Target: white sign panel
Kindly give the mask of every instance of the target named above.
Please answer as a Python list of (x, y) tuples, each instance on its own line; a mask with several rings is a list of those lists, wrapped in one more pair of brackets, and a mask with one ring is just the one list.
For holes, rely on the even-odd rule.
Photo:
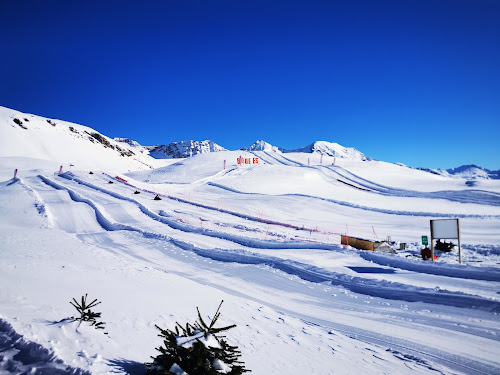
[(458, 219), (441, 219), (439, 220), (431, 220), (431, 231), (433, 239), (459, 239), (459, 234)]

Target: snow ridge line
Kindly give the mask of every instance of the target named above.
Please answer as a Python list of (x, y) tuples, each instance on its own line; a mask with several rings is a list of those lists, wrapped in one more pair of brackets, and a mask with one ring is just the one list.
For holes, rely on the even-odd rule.
[(316, 283), (328, 282), (334, 285), (341, 286), (356, 293), (377, 297), (394, 299), (412, 302), (423, 302), (441, 305), (469, 308), (474, 307), (488, 311), (500, 312), (500, 302), (469, 294), (411, 286), (403, 284), (377, 280), (369, 280), (359, 277), (341, 274), (298, 262), (255, 253), (245, 250), (227, 250), (218, 248), (206, 249), (201, 249), (190, 243), (161, 234), (146, 231), (127, 225), (112, 222), (102, 213), (97, 204), (73, 191), (39, 174), (42, 181), (58, 190), (67, 190), (72, 200), (88, 204), (95, 211), (97, 220), (104, 229), (111, 231), (126, 230), (141, 233), (144, 237), (165, 240), (184, 250), (191, 251), (200, 256), (223, 262), (233, 262), (243, 264), (266, 265), (292, 275), (296, 275), (304, 280)]
[(378, 184), (357, 175), (339, 166), (323, 166), (323, 168), (335, 173), (341, 177), (371, 190), (376, 193), (386, 196), (411, 197), (414, 198), (441, 199), (448, 200), (454, 202), (475, 204), (484, 205), (500, 206), (500, 193), (476, 189), (466, 190), (446, 190), (430, 192), (421, 192), (404, 189), (398, 189)]
[[(488, 219), (500, 219), (500, 215), (482, 215), (454, 214), (450, 214), (410, 211), (401, 211), (391, 210), (369, 207), (343, 201), (335, 200), (330, 198), (326, 198), (296, 193), (298, 194), (285, 194), (277, 195), (275, 196), (292, 197), (301, 197), (319, 200), (343, 206), (374, 212), (403, 216), (417, 216), (432, 217), (455, 218), (465, 218)], [(212, 182), (209, 182), (208, 185), (239, 194), (261, 196), (266, 194), (239, 191), (236, 189), (228, 187), (224, 185)]]
[[(86, 182), (67, 172), (57, 176), (72, 180), (80, 184), (109, 195), (118, 199), (127, 201), (137, 205), (144, 214), (157, 221), (167, 225), (172, 228), (185, 232), (196, 233), (210, 237), (226, 240), (246, 247), (262, 249), (317, 249), (334, 251), (339, 250), (339, 245), (305, 242), (283, 242), (279, 241), (254, 239), (220, 232), (205, 228), (198, 228), (180, 223), (176, 219), (171, 219), (163, 215), (155, 213), (139, 202), (133, 199), (97, 186), (93, 184)], [(87, 203), (97, 210), (95, 203), (85, 198), (77, 196), (76, 199), (84, 199), (83, 203)], [(47, 180), (67, 190), (74, 195), (79, 195), (68, 188), (58, 184), (50, 180)], [(146, 190), (142, 190), (155, 194), (157, 193)], [(200, 204), (195, 204), (196, 206), (205, 207)], [(117, 181), (123, 182), (117, 178)], [(126, 184), (132, 186), (134, 185)]]

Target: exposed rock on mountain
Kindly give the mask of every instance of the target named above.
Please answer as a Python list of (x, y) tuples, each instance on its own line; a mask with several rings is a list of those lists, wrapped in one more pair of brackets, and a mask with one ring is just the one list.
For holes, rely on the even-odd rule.
[(160, 159), (181, 158), (193, 156), (198, 154), (222, 151), (226, 151), (227, 150), (214, 142), (209, 140), (201, 141), (195, 141), (191, 140), (189, 141), (174, 142), (166, 145), (153, 146), (149, 147), (150, 155), (154, 158)]

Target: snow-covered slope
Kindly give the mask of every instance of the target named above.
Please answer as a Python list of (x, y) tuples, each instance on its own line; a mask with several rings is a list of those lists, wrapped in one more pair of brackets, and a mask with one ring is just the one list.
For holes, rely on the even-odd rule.
[(296, 153), (300, 152), (309, 153), (318, 153), (339, 158), (344, 158), (356, 160), (368, 160), (368, 158), (362, 153), (354, 148), (347, 148), (342, 146), (337, 143), (328, 142), (324, 141), (317, 141), (312, 144), (305, 147), (299, 149), (286, 151), (287, 152), (292, 152)]
[(192, 140), (188, 141), (174, 142), (167, 145), (151, 146), (150, 149), (150, 155), (155, 158), (159, 159), (174, 158), (185, 158), (200, 154), (214, 152), (224, 151), (227, 150), (210, 140), (200, 141), (195, 141)]
[(147, 155), (134, 152), (128, 144), (111, 139), (91, 128), (84, 126), (59, 120), (49, 119), (9, 109), (4, 107), (0, 107), (0, 157), (27, 157), (52, 161), (56, 164), (63, 165), (64, 170), (68, 170), (71, 163), (75, 168), (88, 169), (112, 169), (124, 171), (143, 169), (150, 169), (156, 166), (155, 160)]
[[(500, 251), (500, 187), (469, 191), (459, 180), (380, 162), (342, 159), (332, 166), (333, 157), (316, 158), (297, 152), (272, 160), (265, 151), (239, 152), (223, 151), (180, 160), (170, 168), (132, 173), (117, 180), (113, 175), (80, 171), (56, 175), (43, 163), (15, 157), (0, 158), (0, 332), (0, 372), (30, 372), (35, 367), (83, 374), (144, 373), (144, 364), (161, 344), (155, 324), (167, 328), (193, 321), (198, 306), (204, 317), (212, 315), (221, 300), (225, 300), (220, 324), (238, 326), (227, 334), (229, 342), (241, 349), (242, 359), (253, 374), (311, 373), (326, 374), (368, 373), (373, 374), (478, 374), (499, 372), (500, 299), (498, 295)], [(466, 265), (458, 265), (456, 252), (442, 254), (436, 263), (423, 262), (419, 257), (421, 234), (428, 234), (429, 218), (443, 217), (460, 216)], [(387, 238), (406, 243), (408, 248), (396, 255), (377, 254), (349, 249), (339, 244), (340, 234), (347, 232), (352, 236)], [(108, 334), (66, 319), (76, 313), (68, 301), (86, 294), (103, 302), (98, 306)], [(259, 159), (257, 164), (237, 164), (238, 158)], [(15, 166), (19, 168), (18, 178), (11, 178)], [(29, 361), (38, 352), (36, 365)], [(162, 200), (152, 200), (158, 192)], [(393, 187), (395, 181), (404, 186)]]

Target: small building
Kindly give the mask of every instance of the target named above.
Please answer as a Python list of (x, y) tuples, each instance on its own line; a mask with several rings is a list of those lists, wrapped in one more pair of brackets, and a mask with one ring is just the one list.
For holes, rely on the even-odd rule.
[(374, 251), (389, 253), (397, 253), (386, 241), (374, 241), (343, 235), (341, 235), (341, 244), (351, 246), (357, 249), (363, 250)]

